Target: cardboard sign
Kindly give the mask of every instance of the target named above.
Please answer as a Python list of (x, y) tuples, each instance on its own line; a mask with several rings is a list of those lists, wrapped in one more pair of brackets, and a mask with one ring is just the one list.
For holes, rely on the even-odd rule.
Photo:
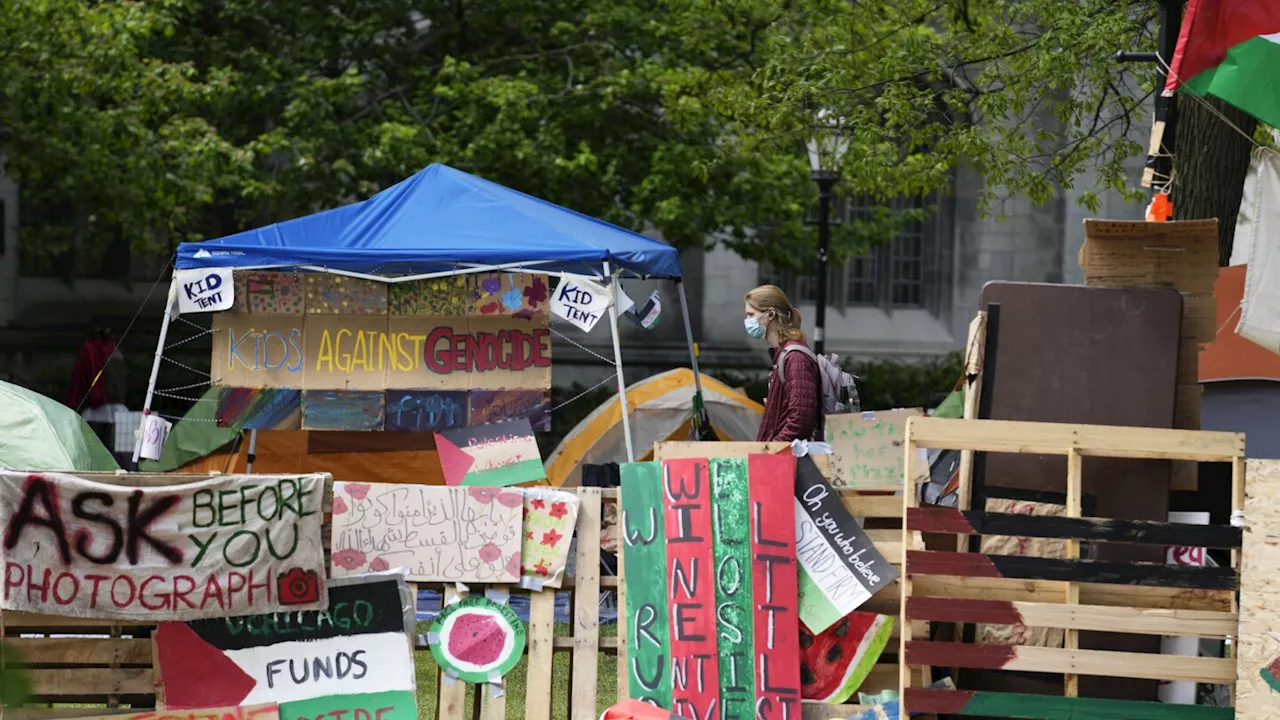
[(752, 455), (746, 460), (669, 459), (659, 467), (651, 462), (622, 465), (622, 544), (626, 567), (628, 672), (631, 698), (647, 701), (687, 718), (796, 718), (800, 713), (799, 632), (792, 482), (796, 460), (790, 455)]
[(565, 275), (561, 280), (555, 291), (551, 306), (551, 312), (568, 321), (583, 331), (591, 331), (611, 305), (611, 296), (608, 288), (586, 279)]
[(436, 431), (454, 428), (468, 427), (469, 421), (469, 393), (462, 391), (406, 390), (387, 390), (386, 395), (386, 431)]
[(549, 432), (551, 428), (551, 397), (549, 391), (535, 390), (472, 390), (469, 397), (470, 413), (470, 425), (485, 425), (523, 418), (529, 421), (535, 432)]
[(801, 567), (799, 617), (814, 634), (821, 633), (863, 604), (875, 594), (892, 583), (898, 573), (876, 548), (859, 523), (848, 511), (837, 494), (825, 480), (811, 458), (807, 456), (798, 460), (794, 497), (797, 557)]
[(4, 527), (4, 609), (73, 617), (153, 621), (176, 620), (324, 607), (327, 601), (320, 512), (327, 476), (226, 475), (184, 485), (138, 488), (103, 484), (71, 475), (0, 472), (0, 527)]
[(546, 475), (530, 422), (526, 418), (470, 428), (436, 432), (436, 443), (446, 483), (452, 485), (500, 487), (546, 479)]
[(224, 428), (279, 430), (301, 430), (301, 391), (287, 388), (250, 388), (224, 387), (218, 389), (216, 416), (217, 427)]
[(469, 314), (473, 316), (483, 316), (527, 318), (547, 314), (548, 287), (544, 276), (517, 272), (492, 272), (468, 275), (468, 284), (471, 300)]
[(497, 683), (517, 665), (523, 654), (526, 641), (526, 628), (514, 611), (506, 604), (493, 601), (483, 596), (472, 596), (445, 606), (432, 623), (428, 638), (432, 652), (446, 676), (467, 682), (481, 684)]
[(412, 597), (402, 577), (381, 575), (332, 581), (329, 603), (321, 610), (219, 618), (183, 623), (160, 623), (155, 635), (158, 668), (164, 683), (166, 704), (171, 708), (203, 707), (215, 704), (242, 705), (268, 701), (278, 702), (282, 718), (337, 717), (392, 720), (417, 720), (413, 657), (406, 633), (409, 627), (406, 611), (412, 612)]
[(302, 395), (302, 430), (365, 431), (383, 430), (385, 422), (385, 393), (381, 391), (363, 391), (303, 390)]
[(579, 498), (575, 493), (534, 487), (523, 489), (523, 535), (521, 549), (521, 574), (527, 583), (538, 589), (545, 587), (556, 588), (561, 587), (580, 504)]
[(214, 316), (211, 369), (214, 385), (226, 387), (272, 387), (325, 390), (384, 390), (388, 389), (457, 390), (549, 390), (551, 378), (551, 341), (546, 317), (518, 318), (499, 316), (469, 318), (311, 313), (311, 304), (306, 315), (223, 313)]
[[(827, 416), (825, 423), (826, 440), (832, 447), (831, 463), (832, 486), (864, 489), (901, 489), (903, 482), (904, 455), (903, 451), (907, 418), (924, 414), (921, 408), (903, 409)], [(927, 468), (927, 463), (920, 463), (921, 467)]]
[(523, 496), (519, 490), (334, 482), (332, 577), (405, 568), (412, 582), (482, 582), (515, 583), (520, 578)]
[(174, 710), (170, 709), (156, 710), (148, 710), (132, 713), (96, 716), (76, 716), (76, 720), (280, 720), (278, 705), (273, 702), (258, 705)]
[(178, 285), (178, 308), (180, 314), (222, 311), (234, 307), (235, 290), (232, 270), (228, 268), (215, 269), (176, 270), (174, 280)]

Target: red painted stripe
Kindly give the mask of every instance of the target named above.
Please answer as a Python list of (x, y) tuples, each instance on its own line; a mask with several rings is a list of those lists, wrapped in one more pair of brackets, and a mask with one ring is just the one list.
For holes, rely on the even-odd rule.
[(902, 714), (926, 713), (942, 715), (953, 714), (959, 714), (975, 695), (974, 691), (907, 688), (903, 694), (903, 701)]
[(978, 553), (967, 553), (940, 551), (907, 551), (906, 556), (906, 573), (911, 574), (945, 575), (974, 577), (1004, 577), (999, 570), (986, 555)]
[(754, 659), (756, 700), (754, 717), (758, 720), (783, 720), (800, 717), (801, 691), (795, 517), (795, 496), (796, 458), (791, 455), (750, 454), (748, 460), (749, 507), (750, 516)]
[(907, 509), (906, 520), (908, 530), (937, 533), (978, 534), (963, 514), (956, 509), (932, 507), (916, 507)]
[(1017, 646), (1004, 644), (972, 644), (931, 641), (908, 641), (906, 645), (905, 663), (912, 665), (923, 665), (997, 670), (1002, 668), (1017, 655)]
[(985, 623), (1007, 625), (1026, 625), (1021, 615), (1012, 602), (991, 600), (920, 597), (909, 597), (906, 604), (907, 616), (912, 619), (954, 623)]
[(712, 493), (707, 459), (680, 459), (663, 462), (663, 484), (668, 565), (667, 570), (667, 598), (670, 608), (669, 632), (672, 669), (672, 711), (688, 719), (717, 714), (720, 700), (715, 608), (715, 579), (712, 537)]

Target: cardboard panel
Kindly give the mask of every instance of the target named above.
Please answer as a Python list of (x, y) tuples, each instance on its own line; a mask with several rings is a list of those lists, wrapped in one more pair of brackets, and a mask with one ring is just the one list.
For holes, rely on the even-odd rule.
[(246, 299), (245, 307), (248, 312), (256, 314), (272, 314), (299, 315), (304, 313), (305, 301), (303, 275), (296, 273), (249, 271), (237, 273), (237, 282), (243, 282)]
[(302, 430), (327, 430), (366, 431), (383, 430), (385, 421), (385, 393), (380, 391), (308, 390), (302, 392)]
[(466, 371), (471, 343), (468, 318), (443, 316), (425, 317), (391, 316), (388, 321), (388, 329), (395, 352), (395, 362), (388, 365), (387, 383), (392, 387), (447, 390), (467, 390), (471, 381)]
[(464, 391), (445, 391), (404, 389), (386, 391), (386, 431), (409, 431), (430, 432), (468, 426), (468, 393)]
[(550, 432), (551, 420), (551, 400), (550, 391), (538, 390), (472, 390), (469, 394), (470, 411), (469, 416), (471, 425), (480, 425), (522, 418), (529, 420), (535, 432)]
[(469, 331), (469, 346), (465, 352), (455, 352), (452, 369), (468, 372), (469, 387), (475, 389), (549, 389), (551, 385), (551, 338), (547, 317), (516, 319), (500, 317), (471, 317)]
[(301, 390), (287, 388), (251, 388), (221, 387), (218, 394), (216, 416), (217, 427), (257, 430), (297, 430), (301, 428)]
[(211, 374), (213, 385), (247, 387), (282, 387), (299, 388), (304, 386), (305, 372), (302, 317), (263, 315), (256, 316), (224, 312), (213, 315)]
[(832, 445), (831, 469), (833, 486), (863, 489), (896, 490), (902, 487), (904, 468), (903, 446), (907, 419), (912, 416), (922, 416), (925, 412), (919, 408), (913, 408), (827, 416), (825, 424), (826, 441)]
[(467, 316), (470, 304), (469, 285), (466, 275), (390, 284), (389, 289), (389, 307), (391, 315), (412, 316)]
[(304, 334), (306, 365), (304, 384), (305, 389), (358, 390), (384, 390), (389, 368), (398, 357), (388, 334), (388, 316), (314, 315), (307, 314)]
[(550, 295), (545, 276), (513, 272), (496, 272), (470, 275), (470, 315), (485, 317), (493, 316), (522, 317), (544, 316), (548, 314)]
[(306, 313), (313, 314), (370, 315), (386, 315), (388, 311), (388, 292), (386, 283), (322, 273), (309, 273), (304, 276), (306, 296)]

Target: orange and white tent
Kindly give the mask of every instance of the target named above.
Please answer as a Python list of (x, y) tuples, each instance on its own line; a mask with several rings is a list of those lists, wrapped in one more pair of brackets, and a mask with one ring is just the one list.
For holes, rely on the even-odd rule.
[[(679, 368), (646, 379), (627, 387), (627, 400), (632, 437), (638, 460), (652, 460), (652, 447), (657, 442), (691, 439), (694, 386), (694, 374), (689, 368)], [(582, 465), (627, 462), (619, 399), (616, 395), (601, 405), (569, 432), (545, 463), (548, 482), (554, 486), (579, 486)], [(755, 439), (763, 413), (763, 405), (752, 400), (742, 392), (704, 374), (701, 378), (704, 404), (718, 439), (724, 441), (751, 441)]]

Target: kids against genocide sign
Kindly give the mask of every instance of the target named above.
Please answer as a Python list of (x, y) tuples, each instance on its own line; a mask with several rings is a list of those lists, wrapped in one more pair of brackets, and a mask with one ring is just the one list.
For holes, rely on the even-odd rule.
[(76, 617), (151, 621), (195, 619), (325, 607), (327, 600), (320, 512), (327, 476), (226, 475), (190, 484), (162, 487), (126, 487), (96, 482), (72, 475), (0, 472), (0, 525), (3, 529), (3, 609)]

